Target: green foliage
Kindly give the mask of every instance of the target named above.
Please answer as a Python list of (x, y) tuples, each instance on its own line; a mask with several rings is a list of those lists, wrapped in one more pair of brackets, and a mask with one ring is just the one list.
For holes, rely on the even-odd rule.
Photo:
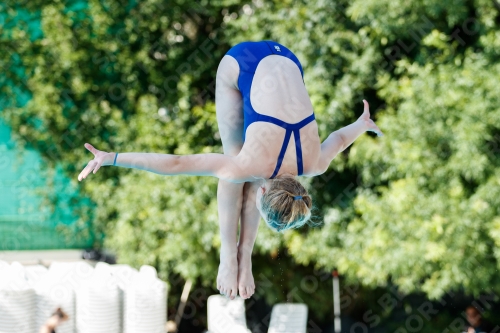
[[(199, 52), (198, 57), (205, 56), (205, 65), (188, 74), (177, 70), (212, 32), (207, 21), (212, 17), (220, 20), (219, 9), (204, 9), (181, 3), (175, 6), (167, 6), (159, 2), (151, 1), (126, 7), (117, 2), (89, 2), (26, 4), (27, 8), (20, 8), (13, 2), (3, 6), (8, 9), (2, 36), (2, 48), (10, 51), (1, 55), (3, 64), (16, 70), (6, 72), (8, 85), (2, 85), (3, 97), (13, 97), (16, 89), (33, 97), (24, 105), (14, 98), (5, 100), (2, 115), (17, 132), (17, 136), (41, 152), (49, 168), (59, 162), (84, 195), (89, 196), (96, 205), (93, 211), (79, 211), (81, 215), (92, 220), (96, 233), (107, 235), (105, 246), (117, 250), (120, 259), (137, 265), (147, 263), (157, 265), (163, 278), (174, 265), (174, 272), (182, 272), (185, 277), (209, 276), (216, 268), (216, 255), (206, 245), (216, 241), (209, 236), (218, 230), (213, 223), (194, 224), (200, 229), (186, 227), (200, 220), (192, 209), (209, 211), (215, 188), (215, 180), (175, 179), (161, 179), (166, 185), (159, 185), (160, 176), (139, 174), (130, 171), (105, 168), (91, 182), (77, 183), (75, 176), (90, 157), (83, 147), (84, 142), (91, 142), (100, 149), (111, 151), (151, 151), (185, 153), (219, 149), (213, 138), (216, 128), (214, 106), (207, 105), (204, 110), (193, 110), (194, 100), (205, 98), (198, 92), (215, 72), (217, 53)], [(25, 28), (26, 22), (37, 19), (42, 33), (35, 39)], [(180, 22), (188, 27), (196, 17), (200, 19), (201, 32), (192, 31), (196, 26), (180, 31), (173, 27)], [(171, 232), (170, 224), (183, 229), (183, 233)], [(159, 115), (158, 110), (162, 105), (169, 113)], [(165, 234), (183, 238), (168, 239)], [(164, 84), (163, 77), (170, 77), (168, 84)], [(212, 42), (205, 50), (218, 45)], [(197, 256), (189, 255), (191, 251), (199, 252)], [(197, 230), (202, 237), (193, 237)], [(183, 206), (183, 210), (176, 210), (175, 206)], [(212, 231), (201, 230), (212, 226)], [(199, 198), (200, 193), (209, 193)], [(175, 256), (177, 264), (171, 261)]]
[[(81, 196), (92, 199), (93, 205), (74, 207), (81, 220), (91, 221), (98, 246), (109, 248), (117, 254), (120, 262), (126, 262), (137, 267), (144, 264), (154, 265), (165, 280), (178, 274), (195, 280), (210, 288), (214, 288), (219, 260), (218, 252), (220, 244), (216, 206), (216, 179), (181, 177), (164, 177), (139, 171), (115, 168), (104, 168), (90, 179), (79, 184), (75, 178), (91, 156), (82, 146), (88, 141), (100, 149), (110, 151), (150, 151), (181, 154), (222, 151), (218, 135), (214, 104), (215, 74), (218, 62), (230, 46), (225, 40), (221, 22), (234, 10), (229, 0), (202, 7), (195, 1), (172, 3), (145, 1), (123, 5), (118, 2), (79, 1), (81, 2), (26, 3), (21, 6), (9, 1), (4, 6), (8, 15), (2, 17), (5, 29), (1, 31), (0, 48), (10, 51), (0, 54), (1, 67), (13, 69), (6, 72), (0, 87), (3, 117), (13, 129), (17, 140), (40, 151), (49, 170), (58, 163), (81, 191)], [(266, 258), (283, 244), (283, 238), (263, 226), (255, 251)], [(290, 280), (264, 296), (270, 301), (286, 299), (286, 291), (293, 288), (294, 280)], [(309, 273), (289, 259), (281, 259), (295, 272), (295, 281)], [(176, 296), (169, 298), (170, 307), (175, 308)], [(39, 30), (25, 28), (32, 21)], [(318, 309), (319, 316), (329, 309)]]
[[(326, 270), (338, 268), (348, 281), (360, 281), (369, 287), (384, 286), (389, 280), (405, 292), (421, 291), (431, 298), (440, 298), (446, 291), (462, 289), (476, 295), (485, 290), (500, 291), (500, 283), (496, 274), (500, 261), (499, 171), (500, 115), (498, 89), (500, 40), (498, 36), (499, 12), (492, 1), (346, 1), (219, 1), (199, 4), (195, 1), (130, 1), (30, 2), (20, 6), (11, 1), (4, 2), (0, 40), (0, 62), (7, 70), (1, 79), (0, 96), (4, 108), (2, 115), (21, 139), (43, 153), (48, 167), (60, 162), (73, 180), (90, 157), (82, 143), (89, 142), (107, 151), (149, 151), (175, 153), (220, 152), (213, 100), (214, 80), (217, 64), (230, 45), (245, 40), (273, 39), (294, 50), (304, 66), (305, 82), (318, 118), (321, 138), (354, 120), (362, 112), (362, 97), (370, 102), (372, 114), (386, 135), (381, 139), (365, 134), (346, 153), (334, 160), (328, 173), (309, 182), (319, 218), (325, 222), (321, 228), (300, 230), (277, 235), (262, 224), (257, 241), (255, 267), (264, 270), (270, 254), (287, 251), (286, 268), (295, 272), (268, 300), (290, 291), (314, 267)], [(97, 233), (106, 234), (104, 246), (114, 249), (123, 263), (156, 265), (165, 279), (172, 272), (201, 280), (204, 285), (213, 286), (217, 270), (219, 241), (216, 208), (216, 180), (191, 177), (165, 177), (132, 170), (106, 168), (79, 185), (83, 195), (90, 197), (96, 206), (88, 215)], [(320, 317), (326, 315), (324, 303), (330, 293), (319, 288), (316, 299), (308, 304)]]
[[(383, 285), (390, 279), (404, 292), (423, 291), (433, 298), (439, 298), (448, 290), (464, 289), (477, 295), (484, 290), (499, 290), (500, 286), (496, 273), (498, 266), (496, 246), (498, 242), (498, 138), (500, 123), (496, 82), (499, 67), (491, 53), (498, 52), (498, 38), (493, 38), (498, 20), (498, 11), (491, 2), (457, 1), (449, 12), (449, 2), (355, 1), (350, 3), (321, 1), (288, 3), (275, 1), (263, 3), (251, 18), (234, 22), (231, 41), (266, 38), (278, 40), (294, 50), (305, 65), (305, 82), (322, 125), (320, 129), (322, 137), (356, 117), (353, 110), (362, 96), (373, 97), (372, 110), (386, 136), (381, 139), (364, 136), (353, 145), (348, 158), (332, 163), (331, 175), (314, 181), (312, 190), (320, 200), (320, 207), (326, 215), (324, 228), (304, 233), (290, 233), (286, 243), (294, 258), (299, 262), (329, 269), (337, 268), (352, 279), (372, 286)], [(346, 180), (338, 176), (340, 172), (352, 176)]]

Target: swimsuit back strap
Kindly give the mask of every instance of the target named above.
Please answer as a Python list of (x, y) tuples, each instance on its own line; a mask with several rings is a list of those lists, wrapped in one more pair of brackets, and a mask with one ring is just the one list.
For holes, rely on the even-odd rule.
[(270, 179), (273, 179), (277, 174), (281, 166), (282, 162), (284, 158), (285, 153), (289, 143), (292, 131), (293, 130), (286, 129), (286, 132), (282, 147), (281, 148), (276, 166), (274, 171)]
[(300, 136), (300, 129), (302, 128), (314, 120), (315, 120), (314, 113), (300, 122), (296, 124), (291, 124), (285, 123), (275, 118), (266, 116), (266, 117), (272, 119), (265, 119), (264, 121), (270, 122), (285, 128), (286, 132), (282, 147), (281, 148), (275, 170), (270, 178), (273, 179), (278, 173), (285, 155), (287, 147), (291, 137), (292, 131), (294, 135), (296, 153), (297, 167), (297, 171), (299, 176), (303, 174), (303, 165), (302, 150)]
[(300, 137), (300, 129), (296, 129), (293, 131), (294, 135), (296, 152), (297, 170), (299, 176), (303, 174), (303, 168), (302, 153)]

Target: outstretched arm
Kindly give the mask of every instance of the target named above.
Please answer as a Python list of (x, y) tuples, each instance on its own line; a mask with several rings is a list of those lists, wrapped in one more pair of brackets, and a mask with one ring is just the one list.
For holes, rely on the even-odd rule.
[(364, 105), (364, 111), (357, 121), (330, 134), (328, 138), (321, 144), (321, 150), (318, 168), (319, 174), (325, 172), (333, 159), (341, 152), (351, 145), (360, 135), (366, 131), (371, 131), (377, 133), (378, 136), (382, 136), (383, 134), (376, 124), (370, 119), (369, 106), (367, 101), (363, 99)]
[(110, 153), (98, 150), (88, 143), (84, 146), (94, 154), (94, 159), (90, 161), (78, 176), (79, 181), (86, 178), (91, 172), (96, 173), (98, 169), (102, 166), (114, 165), (128, 168), (133, 168), (147, 171), (163, 175), (187, 175), (212, 176), (232, 182), (238, 183), (254, 179), (245, 166), (237, 156), (233, 156), (211, 153), (205, 154), (183, 155), (177, 155), (154, 153), (137, 153), (133, 152), (127, 153)]

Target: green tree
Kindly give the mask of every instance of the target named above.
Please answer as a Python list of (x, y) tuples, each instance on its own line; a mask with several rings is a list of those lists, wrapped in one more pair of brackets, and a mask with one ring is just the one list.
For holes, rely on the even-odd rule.
[(361, 109), (356, 102), (364, 96), (377, 108), (376, 118), (386, 136), (381, 139), (364, 136), (354, 144), (347, 157), (332, 163), (330, 174), (313, 182), (312, 189), (325, 216), (323, 228), (305, 233), (288, 233), (287, 247), (297, 261), (306, 264), (311, 262), (326, 269), (337, 267), (350, 278), (372, 286), (383, 285), (391, 280), (406, 293), (421, 290), (433, 298), (440, 298), (446, 291), (461, 289), (477, 295), (484, 290), (498, 290), (500, 286), (496, 273), (498, 268), (498, 172), (499, 112), (496, 82), (498, 75), (498, 9), (492, 1), (455, 1), (452, 11), (448, 2), (365, 1), (333, 2), (272, 1), (254, 7), (255, 15), (234, 23), (233, 40), (271, 38), (290, 46), (303, 62), (305, 69), (305, 81), (321, 123), (320, 130), (323, 136), (352, 120)]
[[(245, 3), (234, 1), (205, 2), (185, 1), (169, 2), (150, 0), (141, 2), (95, 1), (16, 4), (6, 1), (0, 40), (2, 67), (12, 69), (5, 72), (1, 91), (5, 107), (2, 114), (19, 136), (44, 154), (48, 164), (61, 161), (68, 175), (76, 175), (89, 157), (82, 144), (88, 140), (99, 149), (114, 151), (153, 151), (183, 154), (220, 151), (213, 101), (214, 80), (217, 63), (232, 44), (245, 40), (274, 39), (295, 51), (305, 68), (305, 81), (318, 119), (321, 138), (357, 118), (362, 110), (361, 98), (367, 98), (377, 122), (386, 135), (381, 139), (366, 134), (333, 163), (327, 173), (310, 181), (319, 220), (325, 220), (321, 228), (291, 231), (279, 236), (262, 225), (256, 242), (256, 267), (270, 277), (269, 258), (281, 253), (286, 269), (295, 273), (282, 284), (276, 273), (274, 290), (265, 295), (268, 301), (283, 300), (303, 276), (310, 276), (312, 267), (327, 270), (337, 267), (348, 281), (360, 281), (371, 288), (392, 282), (404, 292), (420, 291), (435, 299), (448, 291), (461, 289), (476, 295), (483, 290), (498, 291), (500, 285), (496, 274), (500, 252), (500, 220), (498, 210), (498, 154), (500, 142), (498, 96), (499, 11), (494, 1), (485, 0), (444, 2), (440, 1), (257, 1)], [(84, 218), (92, 220), (96, 229), (107, 235), (105, 245), (117, 251), (121, 260), (137, 265), (145, 263), (156, 265), (164, 278), (171, 271), (212, 286), (217, 268), (218, 231), (215, 196), (216, 180), (190, 177), (163, 177), (138, 171), (107, 168), (79, 186), (96, 205)], [(317, 317), (325, 316), (329, 310), (325, 283), (312, 296), (300, 291)], [(28, 94), (32, 97), (26, 105), (19, 105), (17, 96)]]
[[(214, 102), (215, 76), (218, 62), (230, 47), (225, 38), (225, 24), (241, 6), (234, 1), (222, 1), (211, 4), (192, 1), (167, 2), (150, 0), (138, 2), (100, 1), (33, 2), (18, 4), (12, 1), (2, 4), (4, 25), (1, 34), (1, 48), (10, 51), (0, 54), (1, 67), (10, 68), (1, 81), (2, 116), (14, 130), (18, 140), (40, 151), (49, 170), (58, 163), (81, 190), (81, 195), (91, 198), (93, 205), (79, 210), (78, 214), (83, 221), (91, 221), (98, 240), (96, 245), (114, 250), (120, 261), (136, 266), (149, 264), (158, 268), (160, 276), (166, 280), (176, 274), (193, 279), (210, 288), (214, 288), (218, 265), (219, 236), (216, 203), (216, 179), (197, 177), (165, 177), (140, 171), (107, 167), (90, 179), (78, 184), (76, 177), (91, 156), (82, 145), (89, 141), (99, 149), (110, 151), (134, 151), (184, 154), (222, 151), (217, 131)], [(276, 260), (283, 237), (262, 226), (256, 251), (256, 267), (262, 267), (265, 280), (273, 280), (276, 287), (261, 293), (270, 303), (285, 299), (297, 283), (312, 270), (281, 256), (281, 264), (295, 274), (284, 282), (281, 275), (260, 263)], [(320, 306), (328, 297), (328, 293), (317, 293), (317, 317), (330, 311)], [(175, 307), (179, 294), (170, 299), (171, 308)], [(20, 102), (19, 95), (29, 96), (27, 104)], [(293, 293), (305, 299), (306, 292), (300, 290)]]

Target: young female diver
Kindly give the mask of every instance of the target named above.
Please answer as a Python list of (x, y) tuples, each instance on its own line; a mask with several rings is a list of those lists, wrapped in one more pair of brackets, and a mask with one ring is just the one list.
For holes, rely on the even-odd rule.
[[(370, 118), (368, 102), (364, 100), (364, 112), (357, 121), (330, 134), (324, 142), (320, 142), (312, 105), (304, 84), (302, 67), (298, 59), (288, 48), (274, 41), (247, 42), (235, 45), (228, 51), (219, 64), (216, 77), (216, 113), (224, 154), (207, 154), (177, 155), (153, 153), (120, 153), (99, 151), (88, 143), (84, 146), (95, 155), (78, 176), (79, 181), (86, 178), (91, 172), (96, 173), (101, 166), (113, 165), (144, 170), (163, 175), (193, 175), (218, 177), (218, 207), (220, 223), (221, 249), (217, 286), (219, 291), (232, 299), (239, 293), (241, 297), (248, 298), (254, 293), (255, 287), (251, 269), (251, 254), (257, 233), (260, 216), (264, 219), (269, 227), (278, 231), (300, 227), (308, 221), (312, 204), (311, 197), (294, 176), (315, 176), (324, 173), (334, 157), (345, 149), (359, 136), (366, 131), (371, 131), (382, 137), (382, 132)], [(240, 236), (237, 243), (237, 226), (241, 218)]]

